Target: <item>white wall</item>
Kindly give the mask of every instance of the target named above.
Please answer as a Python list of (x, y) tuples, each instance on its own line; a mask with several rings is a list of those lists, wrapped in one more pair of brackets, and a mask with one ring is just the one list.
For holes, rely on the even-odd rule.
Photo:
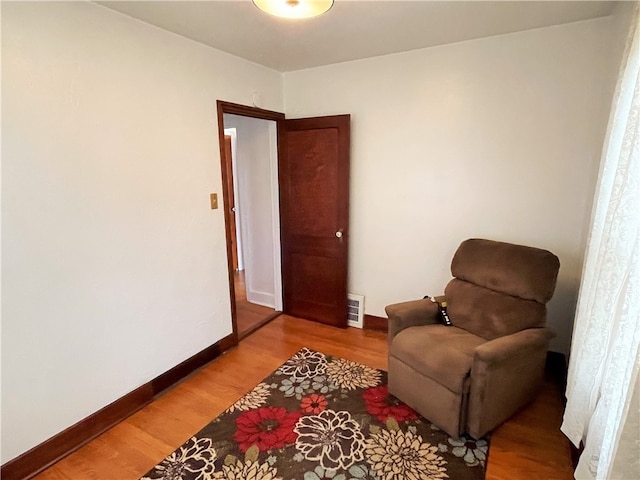
[(250, 104), (253, 89), (261, 92), (265, 108), (283, 111), (281, 74), (149, 26), (89, 2), (4, 3), (2, 7), (2, 206), (3, 228), (2, 261), (2, 464), (38, 444), (231, 333), (223, 209), (209, 210), (209, 192), (222, 193), (215, 99)]
[(240, 225), (243, 249), (243, 261), (245, 269), (245, 281), (248, 301), (272, 308), (281, 307), (281, 284), (275, 281), (281, 277), (280, 270), (279, 241), (275, 242), (274, 234), (279, 235), (279, 224), (277, 186), (277, 169), (272, 169), (272, 163), (276, 163), (277, 157), (275, 121), (225, 114), (224, 123), (226, 128), (235, 128), (237, 137), (237, 151), (234, 160), (236, 165), (238, 190), (237, 215)]
[(556, 294), (549, 307), (549, 324), (559, 333), (550, 348), (564, 353), (568, 351), (593, 191), (612, 90), (611, 18), (596, 20), (482, 39), (284, 74), (286, 113), (289, 118), (346, 113), (352, 114), (351, 226), (349, 291), (365, 295), (367, 314), (384, 316), (384, 305), (441, 292), (450, 277), (449, 262), (460, 241), (470, 237), (481, 237), (547, 248), (559, 256), (562, 264)]

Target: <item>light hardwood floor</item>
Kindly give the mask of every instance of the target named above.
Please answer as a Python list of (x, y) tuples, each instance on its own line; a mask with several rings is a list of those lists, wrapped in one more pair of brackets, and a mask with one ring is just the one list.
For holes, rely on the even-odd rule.
[(267, 320), (273, 317), (276, 312), (273, 308), (266, 307), (248, 302), (246, 296), (246, 284), (244, 271), (236, 271), (234, 278), (235, 291), (236, 319), (239, 338), (241, 339), (250, 334), (258, 328)]
[[(240, 342), (238, 346), (199, 370), (141, 410), (77, 451), (59, 462), (35, 478), (39, 480), (89, 480), (93, 479), (116, 480), (137, 479), (263, 379), (303, 346), (383, 369), (387, 367), (386, 333), (350, 328), (344, 330), (282, 315)], [(562, 408), (561, 391), (552, 381), (548, 380), (536, 401), (492, 434), (486, 480), (570, 480), (572, 476), (569, 445), (559, 430)]]

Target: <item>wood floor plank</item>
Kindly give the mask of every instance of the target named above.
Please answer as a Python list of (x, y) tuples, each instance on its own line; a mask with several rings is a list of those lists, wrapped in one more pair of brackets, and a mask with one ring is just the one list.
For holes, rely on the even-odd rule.
[(244, 271), (236, 271), (234, 277), (234, 282), (236, 313), (236, 321), (239, 338), (242, 338), (253, 331), (256, 327), (268, 318), (274, 315), (275, 309), (255, 304), (247, 301), (246, 292), (246, 287), (245, 272)]
[[(351, 328), (341, 329), (282, 315), (243, 340), (238, 346), (207, 365), (118, 425), (36, 477), (37, 480), (133, 480), (137, 479), (251, 389), (303, 346), (382, 369), (387, 369), (387, 339), (385, 333)], [(560, 389), (548, 379), (538, 398), (528, 407), (496, 430), (492, 435), (486, 480), (571, 480), (572, 472), (568, 442), (559, 430), (563, 406)]]

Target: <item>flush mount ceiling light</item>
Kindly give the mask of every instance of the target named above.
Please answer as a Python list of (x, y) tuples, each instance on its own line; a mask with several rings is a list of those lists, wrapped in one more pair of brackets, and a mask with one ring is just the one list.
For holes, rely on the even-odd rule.
[(257, 7), (265, 12), (275, 16), (287, 18), (307, 18), (317, 16), (323, 14), (332, 7), (334, 0), (252, 0)]

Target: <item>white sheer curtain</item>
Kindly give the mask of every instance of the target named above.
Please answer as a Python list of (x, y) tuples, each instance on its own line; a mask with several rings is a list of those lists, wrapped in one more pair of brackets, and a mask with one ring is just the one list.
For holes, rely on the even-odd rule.
[(587, 249), (572, 342), (567, 389), (567, 405), (561, 429), (575, 445), (585, 444), (575, 474), (576, 479), (640, 479), (640, 446), (638, 442), (638, 396), (637, 389), (640, 335), (640, 162), (639, 155), (640, 37), (638, 4), (636, 4), (609, 122), (595, 202), (591, 233)]

